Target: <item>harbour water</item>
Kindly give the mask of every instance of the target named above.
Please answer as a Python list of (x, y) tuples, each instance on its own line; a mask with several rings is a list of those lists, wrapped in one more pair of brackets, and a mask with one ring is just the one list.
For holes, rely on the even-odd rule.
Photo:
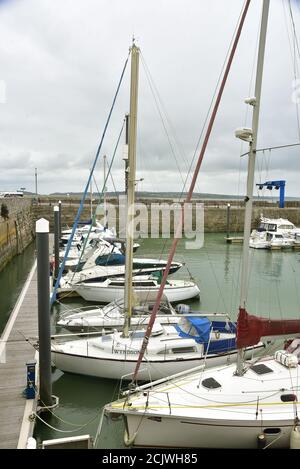
[[(196, 250), (186, 250), (182, 241), (177, 251), (176, 260), (187, 263), (188, 270), (184, 267), (174, 275), (179, 278), (191, 276), (199, 285), (201, 292), (201, 301), (194, 301), (189, 303), (192, 310), (204, 312), (224, 312), (229, 314), (232, 319), (236, 319), (239, 300), (239, 276), (242, 245), (226, 245), (223, 234), (206, 234), (203, 248)], [(95, 438), (103, 405), (118, 397), (119, 383), (116, 381), (97, 379), (62, 373), (58, 370), (53, 370), (53, 393), (60, 398), (60, 406), (46, 418), (46, 424), (39, 421), (36, 430), (36, 436), (39, 442), (46, 439), (88, 434)], [(263, 250), (250, 250), (250, 260), (251, 272), (249, 286), (248, 311), (266, 317), (278, 318), (289, 317), (300, 317), (300, 257), (296, 251), (274, 252)], [(1, 274), (1, 296), (0, 325), (3, 326), (12, 308), (33, 261), (34, 250), (32, 245), (22, 256), (18, 256)], [(123, 448), (123, 422), (111, 422), (105, 419), (98, 444), (98, 448)], [(141, 241), (141, 246), (138, 252), (139, 256), (166, 258), (170, 241), (147, 239)], [(55, 327), (55, 323), (60, 314), (66, 310), (86, 303), (73, 297), (61, 304), (56, 305), (51, 316), (53, 332), (59, 332)]]
[(0, 272), (0, 293), (1, 291), (0, 300), (0, 332), (1, 334), (11, 313), (33, 264), (35, 255), (35, 244), (31, 243), (23, 253), (13, 258), (5, 268), (5, 269)]

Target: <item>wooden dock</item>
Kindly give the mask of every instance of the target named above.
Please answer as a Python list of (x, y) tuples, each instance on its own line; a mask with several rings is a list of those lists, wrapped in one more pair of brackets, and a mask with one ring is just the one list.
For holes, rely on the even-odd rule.
[[(34, 424), (29, 417), (36, 409), (37, 404), (36, 399), (27, 400), (23, 395), (26, 384), (27, 377), (26, 362), (38, 358), (38, 354), (27, 338), (33, 337), (38, 335), (37, 283), (36, 261), (35, 261), (28, 277), (3, 333), (0, 340), (0, 449), (26, 448), (27, 440), (32, 435)], [(35, 372), (38, 377), (38, 365)]]

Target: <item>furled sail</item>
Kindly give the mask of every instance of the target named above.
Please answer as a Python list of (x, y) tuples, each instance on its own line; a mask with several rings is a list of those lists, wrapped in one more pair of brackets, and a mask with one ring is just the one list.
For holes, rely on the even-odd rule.
[(296, 334), (300, 334), (300, 320), (295, 319), (279, 320), (272, 320), (267, 318), (257, 317), (257, 316), (248, 314), (244, 308), (240, 308), (237, 325), (237, 337), (236, 335), (237, 348), (243, 348), (255, 345), (259, 342), (262, 337), (273, 336), (278, 336)]

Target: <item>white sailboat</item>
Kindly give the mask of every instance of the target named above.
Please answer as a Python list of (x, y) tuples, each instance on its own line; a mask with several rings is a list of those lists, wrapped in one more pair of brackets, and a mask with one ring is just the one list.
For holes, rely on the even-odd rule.
[[(122, 330), (124, 326), (124, 298), (114, 301), (102, 307), (98, 305), (93, 307), (81, 307), (66, 311), (60, 315), (60, 319), (57, 322), (57, 326), (63, 327), (72, 331), (87, 332), (99, 330), (100, 331), (108, 331), (113, 329)], [(212, 324), (211, 327), (218, 337), (217, 331), (236, 331), (236, 324), (231, 322), (227, 313), (207, 313), (191, 311), (189, 306), (185, 304), (179, 304), (174, 308), (164, 295), (159, 307), (159, 311), (156, 319), (162, 325), (178, 325), (183, 333), (187, 335), (192, 335), (192, 326), (189, 319), (198, 318), (205, 318), (210, 320)], [(155, 301), (157, 295), (152, 293), (142, 294), (135, 291), (135, 303), (132, 311), (131, 326), (135, 328), (140, 326), (144, 326), (148, 324)], [(196, 335), (198, 331), (194, 331)]]
[[(135, 300), (132, 290), (133, 266), (133, 227), (132, 218), (134, 214), (135, 155), (137, 112), (137, 88), (139, 49), (133, 44), (131, 51), (131, 78), (130, 122), (128, 196), (128, 211), (125, 283), (125, 298), (124, 313), (125, 321), (123, 332), (119, 332), (94, 338), (82, 339), (60, 343), (52, 343), (52, 358), (55, 366), (63, 371), (100, 377), (117, 379), (123, 378), (130, 380), (136, 366), (140, 348), (144, 339), (145, 333), (144, 328), (131, 328), (132, 314)], [(139, 380), (157, 379), (192, 367), (208, 361), (210, 365), (226, 363), (231, 359), (236, 359), (235, 336), (235, 331), (223, 325), (221, 329), (214, 329), (214, 324), (207, 318), (198, 318), (197, 322), (191, 323), (188, 331), (178, 330), (172, 325), (167, 326), (157, 323), (148, 342), (148, 348), (143, 360), (143, 367), (139, 374)], [(251, 355), (253, 351), (263, 347), (261, 343), (247, 350)]]
[[(77, 285), (73, 287), (77, 294), (87, 301), (94, 302), (110, 303), (116, 299), (121, 299), (124, 297), (125, 283), (125, 277), (116, 277), (114, 278), (109, 278), (101, 282), (78, 283)], [(164, 289), (164, 294), (170, 302), (179, 302), (200, 297), (200, 289), (194, 282), (185, 280), (175, 279), (169, 279)], [(135, 292), (140, 292), (145, 294), (150, 293), (157, 293), (159, 289), (160, 283), (156, 276), (152, 275), (143, 275), (132, 278), (132, 287)]]
[[(67, 311), (61, 314), (57, 326), (63, 327), (75, 332), (76, 331), (85, 332), (83, 331), (110, 330), (115, 329), (122, 330), (124, 326), (124, 298), (114, 301), (102, 307), (98, 306), (90, 307), (82, 307)], [(136, 303), (133, 308), (132, 315), (132, 326), (142, 326), (148, 323), (148, 322), (155, 298), (148, 294), (147, 295), (135, 294), (136, 299)], [(160, 305), (158, 320), (162, 324), (178, 324), (180, 317), (167, 299), (168, 298), (164, 298)]]
[(300, 334), (300, 320), (281, 320), (273, 321), (249, 315), (246, 310), (246, 298), (248, 279), (248, 263), (255, 161), (260, 99), (269, 5), (269, 0), (263, 0), (263, 6), (255, 92), (255, 102), (249, 154), (246, 205), (240, 303), (237, 333), (238, 359), (237, 365), (224, 366), (206, 370), (199, 368), (138, 389), (121, 400), (107, 405), (105, 410), (109, 414), (125, 416), (125, 440), (128, 444), (161, 447), (246, 448), (259, 448), (266, 447), (279, 448), (300, 448), (300, 438), (298, 414), (299, 399), (300, 353), (300, 339), (294, 339), (287, 350), (277, 350), (273, 356), (265, 356), (259, 360), (246, 361), (244, 355), (245, 347), (251, 345), (264, 336), (285, 336)]

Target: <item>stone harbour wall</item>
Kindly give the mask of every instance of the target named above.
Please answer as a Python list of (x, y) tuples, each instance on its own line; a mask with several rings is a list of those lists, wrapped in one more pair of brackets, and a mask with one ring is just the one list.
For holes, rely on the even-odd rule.
[(0, 217), (0, 270), (2, 270), (9, 261), (16, 255), (20, 254), (33, 240), (35, 235), (34, 230), (32, 203), (31, 199), (18, 199), (0, 198), (0, 205), (5, 204), (8, 210), (8, 218)]

